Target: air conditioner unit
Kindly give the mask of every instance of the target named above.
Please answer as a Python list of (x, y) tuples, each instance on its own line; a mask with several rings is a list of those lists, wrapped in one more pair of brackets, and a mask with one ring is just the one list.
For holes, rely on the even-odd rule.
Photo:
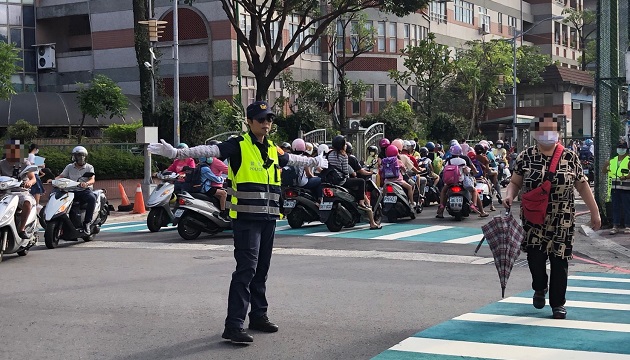
[(43, 70), (48, 69), (52, 69), (56, 68), (56, 61), (55, 44), (50, 44), (46, 45), (37, 45), (37, 63), (38, 69)]
[(361, 120), (355, 119), (350, 119), (349, 122), (349, 129), (355, 130), (359, 130), (361, 128), (360, 121)]
[(482, 35), (486, 35), (490, 33), (490, 25), (486, 23), (482, 23), (479, 29), (479, 33)]

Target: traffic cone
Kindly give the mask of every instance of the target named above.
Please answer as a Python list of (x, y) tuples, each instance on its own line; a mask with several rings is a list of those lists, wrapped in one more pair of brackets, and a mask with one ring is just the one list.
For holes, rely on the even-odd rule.
[(121, 197), (122, 202), (121, 203), (118, 208), (118, 211), (128, 211), (132, 210), (133, 206), (130, 202), (125, 192), (124, 187), (122, 183), (119, 183), (119, 190)]
[(142, 191), (141, 186), (140, 184), (137, 184), (136, 192), (134, 201), (134, 205), (132, 213), (139, 214), (144, 214), (146, 211), (144, 203)]

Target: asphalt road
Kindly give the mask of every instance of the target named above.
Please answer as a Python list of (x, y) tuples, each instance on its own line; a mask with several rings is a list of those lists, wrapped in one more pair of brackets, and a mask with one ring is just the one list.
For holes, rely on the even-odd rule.
[[(234, 346), (220, 338), (226, 311), (227, 290), (234, 266), (230, 234), (226, 233), (187, 242), (180, 239), (176, 231), (166, 229), (156, 234), (149, 233), (134, 222), (106, 226), (93, 243), (64, 243), (56, 250), (33, 249), (27, 257), (7, 256), (0, 266), (3, 284), (0, 288), (1, 309), (0, 336), (6, 346), (0, 347), (0, 359), (369, 359), (422, 330), (500, 300), (501, 294), (496, 271), (488, 248), (484, 246), (477, 257), (472, 254), (476, 243), (473, 239), (487, 219), (469, 218), (462, 222), (434, 219), (434, 206), (414, 220), (386, 226), (382, 232), (357, 229), (342, 234), (310, 236), (327, 231), (321, 224), (300, 232), (279, 230), (268, 282), (269, 317), (281, 327), (276, 334), (253, 333), (256, 342), (249, 346)], [(612, 271), (598, 262), (628, 268), (628, 259), (609, 243), (581, 236), (580, 254), (586, 261), (572, 261), (571, 271)], [(531, 289), (529, 273), (522, 260), (514, 267), (506, 293), (508, 297)], [(463, 244), (453, 243), (453, 232), (469, 239)], [(421, 226), (427, 228), (425, 232), (413, 230)]]

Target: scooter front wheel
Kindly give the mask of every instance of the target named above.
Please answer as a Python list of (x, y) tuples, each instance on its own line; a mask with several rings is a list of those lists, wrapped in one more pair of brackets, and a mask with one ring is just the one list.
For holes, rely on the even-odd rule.
[(328, 219), (325, 223), (329, 231), (334, 232), (339, 232), (343, 227), (343, 225), (340, 220), (338, 216), (334, 216), (337, 215), (333, 213)]
[(58, 245), (62, 230), (62, 223), (59, 221), (51, 221), (46, 224), (45, 235), (44, 233), (45, 244), (48, 249), (53, 249), (58, 246)]
[(152, 232), (156, 232), (160, 231), (161, 227), (163, 226), (164, 222), (165, 213), (163, 208), (152, 208), (149, 212), (147, 219), (147, 225), (148, 229)]
[(178, 223), (177, 229), (180, 236), (185, 240), (193, 240), (197, 239), (200, 235), (202, 231), (191, 224), (191, 218), (185, 214), (184, 214)]

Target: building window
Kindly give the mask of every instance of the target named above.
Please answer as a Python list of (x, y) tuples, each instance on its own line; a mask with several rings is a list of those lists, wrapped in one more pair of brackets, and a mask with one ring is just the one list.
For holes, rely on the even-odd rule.
[(569, 45), (569, 37), (568, 26), (566, 25), (562, 25), (562, 45), (568, 47)]
[(374, 97), (374, 86), (372, 85), (368, 85), (366, 86), (365, 99), (367, 99), (372, 100)]
[(491, 20), (489, 15), (488, 14), (488, 9), (484, 7), (479, 7), (479, 22), (480, 26), (487, 25), (488, 29), (490, 29)]
[(561, 43), (561, 24), (558, 22), (554, 22), (554, 43), (558, 45), (562, 44)]
[(404, 35), (403, 44), (404, 48), (405, 48), (410, 45), (410, 30), (411, 32), (410, 24), (404, 24)]
[(398, 97), (397, 95), (398, 91), (398, 86), (397, 84), (393, 84), (391, 85), (390, 86), (390, 99), (397, 101)]
[(462, 0), (455, 0), (454, 5), (455, 3), (455, 20), (461, 22), (469, 24), (474, 24), (474, 6), (472, 3)]
[(430, 4), (430, 13), (429, 11), (430, 19), (431, 21), (435, 21), (439, 23), (446, 23), (447, 21), (446, 3), (444, 2), (440, 2), (432, 1)]
[(283, 93), (282, 90), (282, 84), (280, 80), (274, 80), (270, 86), (268, 90), (268, 104), (273, 107), (275, 105), (275, 101), (280, 97), (281, 97)]
[(517, 18), (508, 15), (508, 25), (507, 23), (508, 29), (508, 34), (512, 36), (516, 33), (517, 23)]
[[(319, 37), (312, 45), (312, 46), (308, 48), (304, 53), (316, 55), (320, 55), (321, 49), (321, 41)], [(316, 31), (316, 25), (312, 25), (308, 30), (309, 35), (314, 35)]]
[(577, 49), (578, 47), (578, 42), (577, 33), (576, 29), (572, 28), (570, 28), (570, 47), (574, 49)]
[(336, 30), (337, 35), (337, 39), (336, 48), (338, 52), (344, 52), (345, 46), (345, 40), (343, 36), (344, 30), (344, 24), (341, 20), (337, 21), (337, 32)]
[(387, 86), (383, 84), (382, 84), (378, 86), (378, 99), (386, 99), (386, 94)]
[(373, 102), (371, 101), (366, 101), (365, 106), (366, 104), (366, 114), (372, 114), (373, 112)]
[(19, 59), (15, 62), (21, 69), (16, 73), (11, 76), (11, 82), (16, 92), (32, 92), (37, 91), (37, 63), (35, 44), (35, 13), (34, 6), (21, 4), (33, 4), (33, 2), (12, 0), (8, 3), (16, 3), (16, 5), (7, 5), (5, 0), (4, 4), (0, 4), (0, 41), (14, 44), (20, 53), (18, 53)]
[(389, 24), (389, 51), (392, 52), (397, 53), (399, 49), (397, 47), (397, 24), (396, 22), (392, 22), (390, 23)]
[(354, 102), (352, 102), (352, 114), (355, 115), (359, 115), (360, 113), (360, 102), (356, 101)]
[[(289, 35), (290, 39), (293, 39), (297, 32), (299, 28), (300, 18), (299, 16), (294, 14), (289, 16)], [(295, 52), (299, 50), (303, 37), (303, 32), (298, 35), (293, 44), (291, 50)]]
[(499, 12), (497, 16), (498, 24), (498, 29), (499, 33), (502, 33), (503, 31), (503, 14)]
[(351, 51), (354, 52), (358, 50), (359, 46), (359, 41), (358, 28), (359, 26), (357, 21), (352, 21), (351, 24), (351, 30), (350, 39)]
[(242, 103), (245, 108), (255, 101), (256, 89), (255, 82), (255, 78), (251, 77), (241, 77), (242, 95)]
[(386, 26), (385, 22), (380, 22), (380, 20), (377, 24), (377, 51), (381, 52), (385, 52), (386, 50), (386, 30)]

